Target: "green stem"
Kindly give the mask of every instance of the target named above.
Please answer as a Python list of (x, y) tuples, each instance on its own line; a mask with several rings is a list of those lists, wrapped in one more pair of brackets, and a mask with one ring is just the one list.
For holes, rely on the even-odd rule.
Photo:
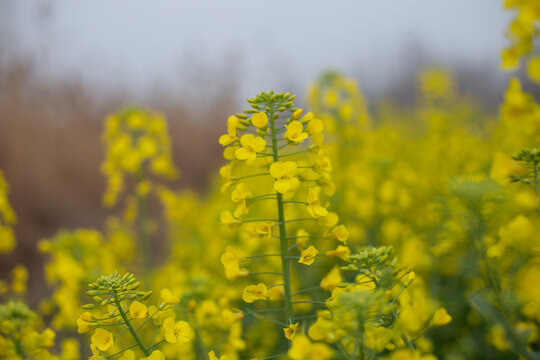
[(109, 355), (105, 357), (107, 359), (112, 358), (128, 350), (137, 346), (137, 344), (133, 344), (133, 345), (127, 347), (113, 354)]
[(232, 180), (239, 180), (249, 178), (255, 177), (259, 176), (270, 175), (269, 172), (264, 172), (266, 173), (260, 173), (248, 175), (237, 177), (233, 177)]
[(13, 343), (17, 354), (18, 355), (23, 359), (25, 358), (25, 354), (24, 352), (21, 344), (20, 341), (13, 339)]
[(306, 292), (313, 290), (317, 290), (322, 288), (321, 287), (320, 285), (318, 286), (316, 286), (302, 289), (292, 294), (292, 296), (293, 296)]
[[(402, 339), (407, 346), (410, 350), (415, 351), (415, 347), (408, 337), (405, 333), (402, 333), (401, 336)], [(392, 315), (395, 322), (396, 321), (398, 320), (398, 317), (395, 311), (392, 311)]]
[(282, 273), (280, 272), (249, 272), (249, 275), (282, 275)]
[(268, 257), (281, 256), (281, 254), (258, 254), (260, 255), (255, 255), (247, 256), (246, 259), (251, 259), (255, 258)]
[(274, 193), (270, 193), (268, 194), (261, 194), (256, 196), (252, 196), (248, 198), (250, 201), (255, 200), (261, 198), (263, 198), (270, 197), (270, 196), (275, 199), (274, 195), (276, 194)]
[(119, 301), (115, 292), (114, 296), (115, 302), (118, 308), (120, 314), (125, 324), (138, 346), (141, 350), (147, 357), (150, 356), (150, 352), (146, 347), (143, 342), (136, 330), (133, 327), (127, 318), (126, 314)]
[[(288, 246), (285, 221), (283, 198), (282, 194), (276, 191), (277, 201), (280, 239), (281, 257), (284, 288), (284, 304), (286, 320), (285, 324), (293, 324), (294, 312), (293, 313), (290, 271), (290, 265), (288, 257), (287, 259), (288, 251)], [(277, 140), (273, 105), (267, 115), (270, 120), (273, 156), (274, 162), (279, 162), (278, 144)]]
[(161, 310), (159, 309), (156, 310), (149, 316), (148, 317), (143, 323), (138, 326), (136, 330), (138, 331), (139, 330), (155, 316), (155, 314), (156, 314)]
[(303, 153), (307, 152), (309, 150), (301, 150), (301, 151), (290, 153), (282, 155), (282, 157), (291, 156), (297, 155)]

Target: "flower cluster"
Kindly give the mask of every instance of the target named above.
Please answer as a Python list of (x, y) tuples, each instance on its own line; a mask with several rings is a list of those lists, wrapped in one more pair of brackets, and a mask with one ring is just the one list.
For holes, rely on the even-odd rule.
[[(502, 64), (503, 68), (514, 68), (518, 66), (522, 57), (523, 57), (532, 51), (534, 47), (534, 39), (538, 33), (538, 22), (540, 19), (540, 14), (538, 2), (534, 0), (523, 0), (519, 1), (513, 0), (506, 0), (504, 3), (505, 8), (516, 11), (516, 15), (510, 24), (506, 32), (506, 35), (511, 44), (502, 51)], [(528, 59), (527, 72), (531, 79), (540, 83), (540, 57), (535, 56)]]
[[(143, 303), (152, 295), (151, 291), (138, 291), (140, 284), (132, 274), (126, 272), (123, 276), (115, 272), (110, 275), (101, 277), (89, 285), (90, 290), (86, 292), (95, 302), (82, 306), (87, 310), (80, 315), (77, 321), (78, 333), (92, 332), (91, 345), (94, 360), (117, 357), (121, 355), (123, 359), (135, 359), (135, 351), (131, 349), (137, 347), (139, 352), (146, 357), (143, 359), (160, 360), (166, 359), (163, 352), (157, 349), (163, 343), (177, 344), (190, 343), (193, 337), (193, 331), (186, 321), (176, 321), (173, 306), (181, 301), (170, 290), (165, 288), (161, 292), (161, 303), (157, 306), (148, 306)], [(122, 346), (121, 335), (128, 332), (135, 345)], [(153, 339), (150, 345), (142, 338), (149, 333), (153, 333)], [(149, 331), (148, 327), (149, 323), (155, 327), (156, 331)]]
[(9, 188), (8, 184), (5, 179), (2, 171), (0, 169), (0, 253), (4, 253), (9, 252), (15, 247), (15, 236), (12, 227), (15, 223), (17, 218), (15, 213), (12, 208), (8, 199)]
[[(332, 179), (332, 163), (323, 147), (323, 123), (313, 114), (293, 107), (293, 95), (269, 91), (248, 100), (252, 108), (239, 114), (230, 116), (227, 122), (228, 132), (218, 140), (225, 148), (224, 157), (231, 161), (220, 170), (224, 185), (222, 189), (232, 188), (231, 199), (236, 205), (234, 211), (224, 211), (221, 215), (221, 223), (230, 226), (241, 225), (241, 232), (252, 238), (262, 238), (258, 255), (243, 256), (233, 247), (229, 245), (221, 258), (228, 278), (247, 276), (279, 277), (281, 281), (277, 283), (259, 282), (245, 287), (241, 297), (247, 304), (283, 297), (284, 313), (280, 320), (265, 318), (283, 326), (283, 337), (292, 340), (299, 323), (294, 312), (295, 305), (311, 302), (307, 300), (295, 301), (294, 297), (300, 294), (307, 295), (301, 290), (293, 294), (293, 275), (291, 259), (308, 268), (322, 255), (335, 256), (340, 252), (347, 252), (346, 243), (350, 234), (346, 227), (338, 224), (338, 215), (330, 211), (322, 196), (334, 194), (335, 188)], [(327, 248), (335, 239), (342, 244), (338, 250)], [(252, 265), (250, 270), (239, 266), (249, 260)], [(264, 318), (254, 310), (248, 311), (260, 319)], [(281, 264), (271, 261), (278, 258)], [(320, 251), (324, 249), (329, 251), (325, 254)], [(280, 266), (282, 271), (273, 271)], [(293, 251), (299, 251), (295, 257)]]
[(39, 330), (40, 326), (37, 315), (30, 310), (27, 305), (21, 302), (10, 301), (0, 306), (0, 357), (4, 359), (31, 359), (56, 360), (58, 357), (51, 355), (50, 350), (54, 345), (56, 336), (55, 332), (47, 328), (41, 331)]
[(170, 141), (167, 132), (167, 125), (163, 115), (149, 110), (134, 108), (127, 108), (109, 116), (105, 120), (105, 131), (103, 139), (106, 145), (106, 157), (102, 165), (102, 170), (107, 177), (108, 182), (107, 189), (103, 199), (105, 205), (110, 206), (116, 204), (118, 196), (123, 189), (126, 175), (132, 176), (135, 181), (135, 192), (142, 197), (149, 193), (152, 185), (149, 175), (166, 178), (173, 178), (178, 175), (178, 171), (173, 164), (171, 156)]

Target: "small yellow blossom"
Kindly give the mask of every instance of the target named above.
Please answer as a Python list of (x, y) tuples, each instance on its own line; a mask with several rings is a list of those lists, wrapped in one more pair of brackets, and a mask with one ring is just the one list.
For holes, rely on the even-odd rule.
[(322, 279), (320, 284), (322, 289), (329, 291), (331, 291), (335, 288), (343, 281), (340, 270), (338, 266), (336, 266)]
[(243, 262), (247, 260), (247, 258), (239, 255), (234, 247), (230, 246), (228, 246), (225, 251), (222, 255), (221, 257), (221, 261), (225, 268), (226, 267), (236, 267), (241, 262)]
[(223, 135), (219, 137), (219, 142), (222, 146), (226, 146), (232, 144), (233, 142), (237, 140), (236, 128), (232, 126), (228, 126), (228, 133)]
[(244, 183), (239, 183), (236, 187), (231, 194), (231, 200), (237, 204), (237, 206), (234, 212), (234, 216), (237, 218), (248, 213), (247, 204), (248, 199), (253, 194), (247, 188)]
[(343, 225), (339, 225), (335, 227), (334, 227), (331, 232), (327, 236), (327, 237), (338, 240), (339, 241), (345, 243), (347, 240), (349, 236), (349, 232), (347, 228)]
[(229, 246), (226, 250), (221, 257), (221, 261), (224, 266), (227, 278), (231, 279), (235, 278), (239, 276), (247, 276), (248, 273), (246, 269), (240, 269), (239, 266), (240, 262), (243, 262), (247, 260), (247, 258), (243, 257), (238, 254), (234, 248)]
[(214, 351), (210, 351), (208, 354), (209, 360), (228, 360), (229, 358), (225, 355), (220, 356), (219, 358), (216, 356)]
[(95, 347), (101, 351), (106, 351), (113, 346), (114, 342), (113, 338), (113, 334), (101, 328), (97, 328), (91, 338), (91, 342)]
[(310, 265), (314, 263), (316, 255), (320, 252), (313, 246), (310, 246), (306, 249), (301, 251), (301, 255), (299, 261), (298, 259), (298, 263), (304, 264), (309, 266)]
[(244, 315), (242, 311), (239, 309), (234, 308), (232, 309), (227, 309), (223, 310), (221, 314), (224, 321), (228, 324), (232, 324), (242, 319), (243, 319)]
[(292, 340), (294, 337), (298, 327), (299, 323), (297, 322), (294, 324), (289, 324), (288, 327), (283, 329), (284, 331), (285, 337), (290, 340)]
[(336, 213), (332, 212), (327, 212), (329, 213), (325, 216), (319, 217), (317, 221), (320, 225), (326, 228), (333, 228), (338, 222), (339, 221), (339, 217)]
[(272, 177), (273, 177), (277, 180), (274, 183), (274, 189), (280, 193), (286, 193), (290, 191), (295, 191), (298, 187), (300, 183), (296, 176), (297, 170), (297, 166), (296, 162), (287, 161), (285, 162), (276, 162), (271, 165), (269, 170)]
[(333, 358), (333, 352), (328, 346), (323, 343), (315, 343), (311, 342), (307, 336), (300, 334), (293, 339), (291, 348), (290, 348), (288, 353), (289, 357), (293, 360), (304, 360), (308, 359), (325, 360), (329, 360)]
[(529, 59), (527, 66), (527, 73), (531, 80), (535, 81), (536, 83), (540, 83), (540, 56), (534, 56)]
[(266, 300), (268, 296), (268, 291), (266, 285), (262, 283), (260, 283), (256, 285), (250, 285), (245, 288), (242, 295), (242, 299), (247, 303), (252, 303), (256, 300)]
[(87, 311), (80, 315), (76, 322), (78, 327), (78, 333), (81, 334), (85, 333), (93, 329), (96, 325), (97, 324), (93, 323), (93, 318), (91, 313)]
[(247, 165), (251, 165), (255, 161), (258, 152), (262, 152), (265, 148), (267, 142), (261, 137), (256, 137), (252, 134), (244, 134), (240, 139), (241, 148), (236, 149), (235, 153), (235, 157), (239, 160), (245, 160)]
[(269, 222), (264, 222), (256, 225), (255, 228), (255, 232), (260, 235), (263, 236), (267, 237), (269, 239), (271, 238), (273, 229), (275, 225), (275, 223), (271, 222), (267, 221)]
[(313, 120), (309, 121), (306, 127), (306, 131), (311, 135), (315, 135), (320, 134), (324, 130), (324, 126), (322, 121), (319, 119), (311, 119)]
[(340, 245), (334, 250), (327, 251), (325, 254), (329, 257), (338, 257), (346, 261), (351, 252), (349, 248), (350, 247)]
[(296, 144), (303, 142), (309, 136), (307, 132), (303, 132), (303, 127), (302, 122), (294, 120), (296, 121), (292, 121), (287, 125), (285, 125), (286, 129), (287, 129), (283, 135), (283, 137), (289, 141), (290, 142)]
[(440, 308), (435, 311), (432, 321), (433, 326), (443, 326), (451, 322), (452, 318), (448, 313), (445, 308)]
[(167, 317), (163, 322), (163, 327), (165, 340), (170, 343), (176, 344), (177, 342), (182, 343), (186, 343), (190, 342), (193, 337), (193, 332), (190, 326), (187, 322), (183, 321), (179, 321), (175, 323), (174, 317)]
[(145, 305), (138, 301), (133, 301), (130, 306), (129, 308), (129, 312), (132, 318), (137, 319), (141, 319), (146, 317), (148, 309), (147, 309), (146, 305)]
[(170, 289), (165, 288), (161, 290), (161, 300), (166, 304), (176, 304), (180, 302), (179, 298), (176, 296), (174, 296)]
[(301, 116), (302, 112), (303, 114), (303, 109), (298, 109), (294, 111), (292, 115), (292, 119), (294, 120), (298, 120)]
[(229, 226), (234, 226), (235, 224), (239, 224), (239, 220), (235, 218), (231, 212), (232, 211), (225, 210), (227, 211), (222, 211), (220, 215), (220, 220), (221, 224)]
[(227, 165), (222, 166), (219, 171), (222, 181), (223, 184), (220, 189), (221, 192), (225, 192), (233, 183), (232, 172), (232, 168), (231, 164), (227, 164)]
[(303, 229), (299, 229), (296, 234), (296, 241), (299, 249), (305, 248), (310, 239), (310, 235), (307, 231)]
[(253, 125), (259, 129), (265, 129), (268, 125), (268, 118), (265, 112), (260, 112), (258, 113), (253, 114), (251, 121)]
[(321, 205), (321, 200), (320, 202), (319, 196), (321, 188), (319, 187), (310, 187), (309, 190), (307, 200), (306, 199), (307, 205), (307, 209), (311, 216), (315, 218), (322, 217), (326, 216), (328, 213), (327, 209)]

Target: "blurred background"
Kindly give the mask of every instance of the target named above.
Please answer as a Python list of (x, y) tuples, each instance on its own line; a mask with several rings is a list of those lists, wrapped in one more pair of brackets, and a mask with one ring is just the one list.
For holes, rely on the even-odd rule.
[(273, 89), (294, 92), (302, 100), (308, 86), (325, 70), (334, 69), (358, 79), (371, 105), (390, 98), (403, 106), (415, 103), (417, 71), (428, 66), (442, 66), (452, 70), (461, 92), (476, 97), (488, 111), (496, 112), (509, 76), (499, 71), (499, 53), (506, 43), (503, 32), (513, 14), (504, 11), (500, 0), (410, 1), (372, 0), (345, 0), (330, 4), (325, 1), (274, 1), (265, 3), (243, 0), (228, 1), (126, 0), (88, 2), (68, 0), (0, 0), (0, 167), (11, 186), (10, 200), (19, 218), (16, 230), (18, 245), (15, 252), (0, 261), (0, 271), (4, 274), (18, 261), (43, 268), (35, 245), (40, 239), (51, 236), (60, 228), (101, 227), (110, 210), (104, 210), (100, 204), (105, 182), (99, 170), (103, 155), (100, 138), (104, 116), (125, 104), (136, 103), (162, 111), (169, 121), (175, 162), (183, 174), (176, 187), (190, 187), (204, 193), (221, 162), (221, 148), (217, 141), (228, 115), (244, 108), (245, 99), (263, 90)]

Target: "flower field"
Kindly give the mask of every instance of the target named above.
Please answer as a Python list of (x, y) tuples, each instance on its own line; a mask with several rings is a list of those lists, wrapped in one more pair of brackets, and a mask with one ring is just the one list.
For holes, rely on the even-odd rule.
[[(105, 156), (100, 167), (107, 184), (102, 196), (103, 212), (110, 214), (102, 228), (63, 229), (38, 244), (48, 289), (34, 306), (29, 306), (27, 264), (16, 265), (0, 282), (0, 359), (104, 359), (267, 360), (387, 359), (391, 360), (540, 359), (540, 104), (517, 77), (510, 79), (497, 115), (486, 112), (478, 102), (459, 91), (449, 70), (432, 66), (418, 75), (418, 101), (410, 109), (386, 102), (369, 107), (357, 82), (337, 72), (326, 72), (303, 94), (267, 91), (255, 95), (222, 122), (222, 136), (207, 140), (223, 146), (223, 160), (206, 194), (172, 187), (171, 181), (185, 175), (175, 164), (167, 120), (159, 111), (133, 105), (111, 112), (104, 120), (102, 144)], [(505, 5), (516, 16), (508, 26), (508, 47), (502, 50), (502, 68), (524, 70), (527, 82), (540, 87), (540, 52), (538, 32), (540, 5), (537, 0), (507, 0)], [(0, 254), (6, 258), (18, 244), (13, 228), (18, 218), (10, 203), (9, 174), (0, 171)], [(161, 256), (154, 245), (159, 241), (165, 248)]]

